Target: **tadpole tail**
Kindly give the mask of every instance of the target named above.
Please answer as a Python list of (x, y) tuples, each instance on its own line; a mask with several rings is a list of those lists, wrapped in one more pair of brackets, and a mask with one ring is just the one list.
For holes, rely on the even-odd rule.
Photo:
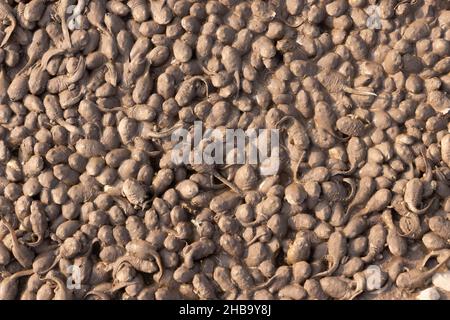
[(214, 176), (212, 175), (210, 175), (210, 179), (209, 184), (207, 187), (209, 189), (216, 190), (220, 190), (226, 188), (227, 186), (222, 183), (216, 184), (214, 182)]
[(82, 132), (80, 128), (75, 126), (68, 123), (64, 120), (60, 118), (59, 118), (55, 120), (58, 124), (59, 125), (68, 131), (75, 134), (79, 134), (82, 135)]
[(354, 197), (356, 193), (357, 187), (356, 188), (356, 183), (350, 178), (345, 178), (344, 177), (343, 182), (349, 185), (351, 189), (349, 193), (344, 200), (346, 202), (347, 202), (351, 201)]
[(34, 274), (34, 270), (32, 269), (28, 269), (26, 270), (22, 270), (17, 272), (10, 276), (10, 279), (16, 279), (21, 277), (30, 275)]
[(349, 298), (349, 300), (353, 300), (364, 292), (364, 290), (362, 289), (357, 289), (359, 290), (355, 290)]
[(67, 48), (72, 48), (72, 44), (71, 42), (69, 30), (64, 16), (64, 19), (62, 19), (61, 26), (63, 34), (64, 42), (64, 47)]
[(333, 262), (330, 268), (329, 269), (319, 273), (315, 274), (312, 278), (319, 278), (323, 277), (330, 276), (336, 271), (340, 264), (338, 263), (340, 262)]
[(363, 257), (361, 257), (361, 260), (366, 263), (370, 263), (376, 256), (378, 252), (377, 251), (373, 249), (369, 249), (369, 252)]
[(226, 179), (220, 174), (217, 172), (212, 172), (213, 176), (216, 178), (231, 189), (233, 191), (240, 195), (242, 195), (242, 191), (236, 186), (231, 182)]
[(28, 75), (32, 72), (30, 71), (33, 70), (39, 63), (39, 62), (31, 60), (29, 60), (24, 66), (17, 74), (16, 76), (24, 73)]
[(63, 42), (64, 46), (62, 46), (66, 49), (68, 49), (72, 48), (72, 42), (71, 44), (70, 34), (66, 19), (67, 9), (69, 5), (69, 1), (67, 0), (62, 0), (58, 5), (58, 15), (61, 21), (61, 27), (63, 35)]
[(128, 281), (119, 283), (113, 285), (109, 291), (111, 293), (115, 293), (115, 292), (128, 286), (136, 283), (136, 281)]
[(55, 258), (55, 259), (51, 265), (46, 269), (45, 270), (38, 273), (38, 274), (42, 275), (45, 274), (51, 270), (58, 264), (61, 259), (61, 256), (58, 252), (58, 254)]
[(159, 271), (156, 276), (156, 281), (159, 282), (164, 274), (164, 266), (160, 256), (156, 251), (155, 251), (151, 253), (151, 254), (155, 260), (157, 265), (159, 269)]
[(284, 19), (277, 17), (276, 20), (277, 20), (292, 28), (297, 28), (301, 26), (307, 21), (306, 19), (302, 19), (302, 20), (296, 23), (291, 23)]
[(258, 234), (254, 236), (251, 240), (246, 243), (246, 245), (247, 247), (255, 243), (262, 237), (266, 235), (267, 234), (263, 232), (263, 233)]
[(20, 244), (14, 229), (13, 228), (10, 223), (4, 220), (2, 220), (3, 225), (6, 227), (11, 235), (12, 242), (14, 246), (18, 247)]
[(108, 112), (116, 112), (124, 111), (128, 110), (124, 107), (105, 108), (105, 107), (98, 105), (98, 109), (103, 112), (107, 113)]
[(252, 291), (255, 291), (264, 289), (271, 285), (278, 277), (278, 275), (276, 274), (269, 279), (265, 282), (252, 288)]
[(339, 175), (345, 175), (345, 176), (353, 174), (357, 168), (357, 165), (355, 165), (349, 169), (345, 171), (337, 171), (333, 173), (331, 173), (331, 177)]
[(54, 48), (47, 51), (47, 52), (43, 54), (41, 61), (41, 67), (42, 69), (46, 69), (49, 62), (53, 57), (64, 54), (66, 51), (66, 49), (64, 48)]
[(243, 227), (251, 227), (259, 225), (263, 222), (267, 220), (265, 219), (258, 219), (258, 218), (255, 220), (247, 223), (243, 222), (240, 222)]
[(235, 98), (239, 97), (239, 95), (241, 88), (240, 74), (239, 71), (236, 70), (234, 73), (234, 79), (236, 83), (236, 89)]
[(422, 270), (430, 259), (439, 255), (439, 253), (434, 250), (430, 252), (425, 256), (424, 257), (418, 267), (419, 267), (420, 270)]
[(450, 253), (448, 253), (444, 259), (434, 267), (431, 269), (427, 271), (423, 272), (423, 276), (424, 278), (428, 278), (432, 276), (437, 270), (447, 263), (447, 262), (450, 258)]
[(372, 92), (367, 91), (363, 91), (359, 90), (346, 86), (343, 87), (344, 92), (351, 94), (366, 96), (377, 96), (377, 94)]
[(430, 201), (424, 208), (420, 209), (416, 208), (414, 205), (410, 204), (404, 202), (403, 204), (406, 208), (407, 209), (411, 211), (416, 214), (423, 214), (430, 209), (434, 202), (437, 198), (435, 197), (433, 197)]
[(296, 122), (294, 121), (298, 120), (293, 117), (294, 116), (286, 115), (288, 116), (284, 116), (275, 124), (275, 128), (278, 129), (279, 129), (279, 126), (285, 122), (289, 120)]
[(152, 138), (157, 139), (164, 138), (170, 136), (173, 132), (182, 127), (183, 127), (183, 124), (181, 123), (177, 123), (179, 124), (175, 124), (173, 127), (163, 131), (158, 132), (154, 131), (147, 131), (145, 135), (146, 137), (147, 138)]

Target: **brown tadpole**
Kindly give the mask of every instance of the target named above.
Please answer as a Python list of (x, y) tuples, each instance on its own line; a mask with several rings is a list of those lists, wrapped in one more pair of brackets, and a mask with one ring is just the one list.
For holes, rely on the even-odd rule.
[(365, 285), (365, 278), (362, 276), (357, 277), (354, 281), (343, 277), (333, 276), (328, 276), (320, 279), (320, 285), (322, 288), (324, 293), (330, 297), (340, 300), (353, 300), (364, 291)]
[(43, 280), (46, 280), (51, 282), (54, 286), (54, 300), (71, 300), (72, 295), (70, 291), (67, 288), (66, 282), (55, 272), (51, 271), (44, 276), (40, 278)]
[(429, 280), (436, 272), (439, 269), (444, 265), (445, 265), (450, 258), (450, 254), (448, 251), (443, 260), (437, 265), (431, 269), (426, 271), (422, 271), (418, 269), (413, 269), (400, 274), (398, 276), (396, 280), (396, 284), (399, 288), (404, 289), (408, 291), (412, 291), (420, 288), (426, 285)]
[(84, 56), (79, 56), (78, 63), (75, 70), (70, 74), (60, 75), (50, 79), (47, 84), (47, 90), (51, 93), (56, 94), (68, 89), (72, 88), (76, 82), (77, 82), (84, 76), (86, 65)]
[(314, 275), (313, 278), (317, 278), (329, 276), (333, 274), (338, 268), (341, 262), (345, 257), (347, 250), (347, 239), (340, 231), (336, 231), (331, 234), (328, 240), (327, 247), (328, 253), (326, 257), (329, 262), (329, 266), (328, 270), (319, 273)]
[(351, 94), (369, 96), (377, 96), (377, 94), (372, 92), (355, 89), (350, 87), (347, 82), (345, 76), (338, 72), (329, 70), (324, 70), (317, 74), (317, 78), (326, 90), (330, 93), (338, 93), (343, 92)]
[[(120, 270), (122, 266), (127, 264), (132, 266), (135, 270), (145, 273), (153, 273), (158, 270), (158, 268), (157, 264), (153, 261), (148, 260), (140, 259), (136, 257), (128, 255), (126, 255), (121, 257), (115, 261), (112, 267), (112, 274), (114, 279), (116, 275), (119, 270)], [(159, 276), (158, 274), (158, 278), (159, 278), (163, 275)]]
[(371, 213), (384, 210), (390, 203), (392, 198), (392, 192), (388, 189), (384, 188), (376, 191), (368, 200), (364, 208), (355, 214), (354, 217), (363, 216), (365, 216)]
[(44, 208), (41, 204), (36, 202), (32, 202), (30, 210), (31, 212), (30, 217), (30, 221), (33, 233), (38, 238), (34, 242), (26, 243), (30, 247), (35, 247), (40, 245), (44, 239), (47, 228), (47, 223)]
[(367, 147), (364, 142), (360, 137), (353, 136), (349, 138), (346, 148), (348, 159), (350, 166), (348, 170), (342, 171), (338, 171), (332, 172), (332, 176), (340, 175), (344, 175), (346, 176), (354, 174), (359, 167), (366, 162), (367, 154)]
[(158, 282), (164, 274), (164, 266), (160, 255), (153, 247), (149, 242), (142, 240), (136, 239), (129, 242), (126, 246), (127, 251), (138, 258), (143, 260), (154, 259), (159, 269), (157, 276)]
[(12, 243), (12, 253), (13, 255), (22, 267), (27, 268), (31, 268), (33, 262), (34, 256), (34, 252), (30, 250), (27, 246), (19, 242), (19, 241), (15, 232), (15, 231), (9, 223), (4, 220), (2, 220), (3, 225), (6, 226), (6, 227), (11, 235)]
[(23, 270), (15, 273), (7, 277), (3, 278), (3, 279), (0, 283), (0, 300), (13, 300), (15, 299), (18, 292), (18, 284), (17, 282), (20, 277), (28, 276), (33, 274), (35, 272), (31, 269), (27, 270)]

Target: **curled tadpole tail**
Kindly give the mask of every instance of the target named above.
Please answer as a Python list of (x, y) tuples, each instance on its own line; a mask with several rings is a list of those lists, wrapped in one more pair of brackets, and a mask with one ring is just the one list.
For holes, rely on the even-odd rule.
[(145, 138), (152, 138), (157, 139), (164, 138), (169, 136), (178, 129), (182, 127), (183, 127), (183, 123), (180, 122), (171, 127), (171, 128), (164, 130), (157, 132), (159, 131), (148, 131), (146, 130), (144, 134), (145, 134)]
[(3, 278), (3, 279), (0, 283), (0, 300), (13, 300), (15, 299), (18, 292), (18, 279), (21, 277), (32, 275), (34, 273), (33, 269), (29, 269), (25, 270), (19, 271), (7, 277)]
[(343, 86), (344, 93), (345, 92), (351, 94), (366, 96), (377, 96), (377, 94), (369, 91), (364, 91), (352, 88), (347, 86)]
[(354, 180), (354, 179), (349, 178), (345, 178), (344, 177), (343, 182), (349, 185), (350, 186), (350, 190), (348, 194), (343, 201), (348, 202), (350, 201), (355, 197), (357, 190), (356, 182)]
[(32, 265), (34, 257), (34, 252), (20, 242), (12, 226), (7, 222), (3, 220), (2, 222), (3, 224), (8, 230), (11, 235), (12, 243), (12, 251), (13, 255), (22, 267), (26, 268), (30, 268)]
[(37, 235), (37, 237), (35, 241), (31, 242), (27, 242), (26, 245), (33, 248), (36, 247), (37, 247), (41, 244), (44, 239), (45, 238), (41, 235)]
[(402, 204), (404, 207), (406, 209), (416, 214), (423, 214), (427, 211), (428, 211), (435, 201), (435, 200), (439, 200), (438, 199), (435, 195), (424, 207), (420, 209), (415, 206), (411, 203), (407, 201), (403, 201)]
[(225, 185), (238, 194), (242, 195), (242, 191), (233, 183), (223, 177), (221, 174), (214, 170), (212, 173), (214, 177), (218, 179), (220, 181)]

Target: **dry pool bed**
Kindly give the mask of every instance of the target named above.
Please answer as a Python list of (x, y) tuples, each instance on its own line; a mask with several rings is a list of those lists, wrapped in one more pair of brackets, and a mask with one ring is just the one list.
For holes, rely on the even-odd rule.
[[(106, 0), (0, 0), (0, 187), (0, 299), (297, 299), (449, 299), (450, 284), (450, 132), (450, 5), (445, 0), (276, 0), (270, 1)], [(234, 129), (264, 128), (280, 130), (280, 168), (275, 175), (263, 176), (258, 165), (187, 165), (174, 163), (171, 135), (178, 128), (190, 129), (195, 121), (201, 121), (205, 128)], [(67, 286), (67, 280), (76, 278), (77, 287)]]

